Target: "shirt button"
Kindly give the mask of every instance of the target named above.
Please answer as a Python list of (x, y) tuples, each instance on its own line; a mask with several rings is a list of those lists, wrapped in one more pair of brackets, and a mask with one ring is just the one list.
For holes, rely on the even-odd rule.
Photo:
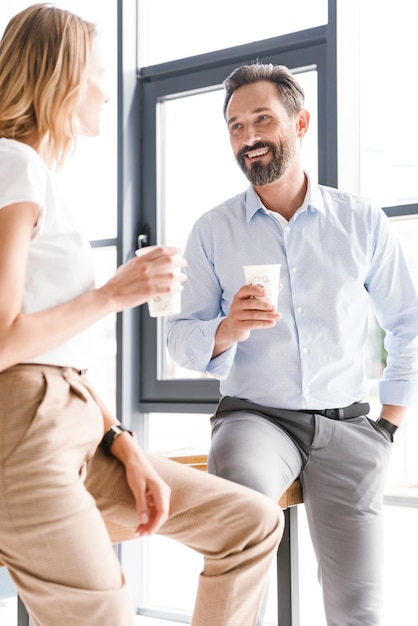
[(297, 267), (293, 266), (295, 267), (292, 267), (292, 272), (295, 273), (298, 271)]
[(308, 348), (307, 347), (303, 347), (302, 351), (305, 355), (308, 351)]
[(286, 233), (290, 232), (290, 227), (288, 226), (287, 225), (284, 229), (284, 230)]
[(310, 388), (307, 388), (305, 391), (305, 395), (309, 395), (310, 393)]
[(296, 311), (298, 312), (296, 313), (302, 313), (303, 310), (302, 307), (297, 307)]

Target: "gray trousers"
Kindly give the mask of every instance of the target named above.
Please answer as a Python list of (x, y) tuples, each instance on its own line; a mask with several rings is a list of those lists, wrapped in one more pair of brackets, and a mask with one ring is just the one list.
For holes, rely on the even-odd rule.
[(381, 620), (383, 565), (383, 533), (382, 506), (383, 490), (391, 449), (389, 435), (365, 415), (338, 422), (321, 415), (265, 408), (236, 399), (226, 398), (226, 405), (221, 402), (217, 412), (212, 418), (212, 442), (208, 462), (209, 472), (250, 487), (277, 501), (293, 480), (300, 476), (311, 537), (318, 564), (318, 576), (322, 587), (327, 626), (377, 626)]

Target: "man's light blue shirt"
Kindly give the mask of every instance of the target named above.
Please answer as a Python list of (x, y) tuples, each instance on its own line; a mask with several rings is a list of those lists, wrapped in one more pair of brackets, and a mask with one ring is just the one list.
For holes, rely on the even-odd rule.
[[(188, 277), (182, 295), (182, 312), (168, 321), (168, 345), (170, 354), (182, 367), (208, 373), (220, 380), (220, 393), (249, 400), (267, 406), (298, 410), (342, 407), (367, 398), (368, 392), (364, 363), (370, 301), (381, 326), (386, 330), (385, 345), (389, 355), (379, 388), (381, 403), (406, 406), (418, 404), (418, 296), (399, 244), (394, 236), (388, 219), (382, 210), (369, 200), (309, 182), (305, 203), (288, 222), (265, 208), (252, 187), (206, 213), (196, 223), (189, 237), (185, 252)], [(244, 283), (243, 264), (281, 263), (281, 290), (278, 309), (283, 316), (273, 328), (252, 331), (248, 340), (234, 345), (215, 359), (211, 359), (217, 327), (228, 313), (234, 296)]]

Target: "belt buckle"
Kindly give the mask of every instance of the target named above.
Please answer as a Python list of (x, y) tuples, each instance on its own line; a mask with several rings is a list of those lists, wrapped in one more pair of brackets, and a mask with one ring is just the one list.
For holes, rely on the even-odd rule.
[(326, 409), (324, 412), (325, 416), (331, 419), (340, 421), (344, 420), (344, 408), (337, 408), (333, 409)]

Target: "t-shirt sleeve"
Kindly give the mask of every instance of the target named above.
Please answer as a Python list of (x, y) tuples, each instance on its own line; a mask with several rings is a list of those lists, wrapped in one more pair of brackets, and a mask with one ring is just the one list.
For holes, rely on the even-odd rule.
[(15, 203), (24, 202), (32, 202), (38, 205), (40, 209), (40, 217), (36, 225), (32, 236), (35, 237), (40, 230), (45, 217), (45, 202), (47, 186), (47, 174), (46, 167), (36, 152), (22, 151), (18, 149), (7, 149), (5, 150), (0, 150), (0, 209)]

